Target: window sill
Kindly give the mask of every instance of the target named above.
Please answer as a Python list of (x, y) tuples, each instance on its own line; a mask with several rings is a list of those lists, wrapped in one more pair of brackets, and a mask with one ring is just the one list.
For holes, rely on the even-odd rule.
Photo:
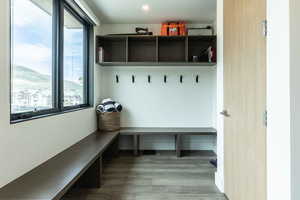
[(10, 124), (15, 124), (28, 121), (44, 118), (49, 117), (60, 115), (68, 113), (80, 111), (93, 108), (95, 107), (91, 106), (85, 106), (85, 107), (70, 109), (65, 110), (51, 113), (47, 114), (43, 114), (39, 115), (24, 119), (12, 120), (11, 119)]

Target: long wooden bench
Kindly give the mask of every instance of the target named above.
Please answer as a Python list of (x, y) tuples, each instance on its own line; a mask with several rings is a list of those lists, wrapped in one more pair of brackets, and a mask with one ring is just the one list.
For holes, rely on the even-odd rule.
[(75, 184), (80, 187), (100, 187), (101, 181), (102, 155), (109, 148), (118, 150), (118, 138), (119, 132), (103, 133), (98, 132), (90, 135), (71, 147), (47, 161), (38, 167), (2, 188), (0, 190), (0, 200), (58, 200), (66, 193), (69, 188)]
[(133, 137), (134, 151), (134, 155), (138, 156), (140, 148), (139, 145), (140, 137), (143, 135), (171, 135), (175, 137), (176, 145), (176, 153), (177, 157), (181, 157), (182, 149), (182, 137), (185, 135), (216, 135), (217, 133), (216, 129), (211, 127), (205, 127), (201, 128), (122, 128), (120, 131), (120, 135), (128, 135)]
[(173, 135), (176, 139), (176, 153), (179, 158), (181, 155), (181, 144), (182, 136), (187, 135), (216, 135), (217, 131), (213, 128), (123, 128), (119, 131), (107, 133), (101, 133), (97, 132), (90, 135), (61, 153), (24, 175), (4, 187), (0, 189), (0, 200), (58, 200), (67, 192), (69, 188), (75, 185), (79, 187), (84, 187), (91, 188), (100, 187), (101, 181), (102, 161), (106, 153), (111, 158), (118, 150), (118, 135), (128, 135), (133, 136), (134, 142), (134, 154), (138, 156), (139, 148), (139, 140), (142, 135)]

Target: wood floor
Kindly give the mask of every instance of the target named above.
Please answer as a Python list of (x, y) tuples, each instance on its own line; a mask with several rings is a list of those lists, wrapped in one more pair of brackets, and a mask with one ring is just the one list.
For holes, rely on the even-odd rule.
[(219, 192), (214, 183), (214, 175), (215, 169), (209, 163), (209, 159), (216, 157), (210, 152), (206, 152), (181, 158), (176, 158), (174, 152), (170, 153), (164, 153), (160, 152), (155, 155), (145, 155), (137, 157), (126, 154), (121, 155), (108, 163), (105, 167), (103, 173), (104, 179), (101, 188), (97, 189), (73, 189), (62, 199), (67, 200), (225, 200), (223, 194)]

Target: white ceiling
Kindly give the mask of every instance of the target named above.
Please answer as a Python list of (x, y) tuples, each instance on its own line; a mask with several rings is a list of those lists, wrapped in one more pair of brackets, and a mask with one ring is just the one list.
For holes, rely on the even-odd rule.
[[(160, 23), (166, 21), (177, 21), (181, 20), (186, 21), (189, 23), (211, 23), (215, 20), (216, 16), (216, 0), (87, 0), (86, 2), (100, 19), (101, 23), (114, 24), (153, 24)], [(141, 7), (145, 4), (148, 4), (150, 8), (149, 12), (142, 11)]]

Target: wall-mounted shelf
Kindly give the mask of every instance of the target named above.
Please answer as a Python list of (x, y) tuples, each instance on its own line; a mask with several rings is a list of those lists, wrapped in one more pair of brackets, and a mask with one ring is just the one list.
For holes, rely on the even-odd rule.
[(100, 63), (97, 63), (104, 67), (113, 66), (214, 66), (217, 64), (214, 62), (209, 63), (207, 62), (104, 62)]
[[(216, 65), (216, 62), (208, 62), (208, 56), (200, 55), (211, 46), (216, 49), (216, 36), (170, 36), (172, 37), (164, 36), (97, 36), (96, 41), (96, 62), (103, 66), (212, 66)], [(99, 62), (99, 58), (98, 51), (99, 47), (103, 47), (104, 53), (104, 62)], [(199, 62), (193, 62), (193, 56), (199, 56)]]

